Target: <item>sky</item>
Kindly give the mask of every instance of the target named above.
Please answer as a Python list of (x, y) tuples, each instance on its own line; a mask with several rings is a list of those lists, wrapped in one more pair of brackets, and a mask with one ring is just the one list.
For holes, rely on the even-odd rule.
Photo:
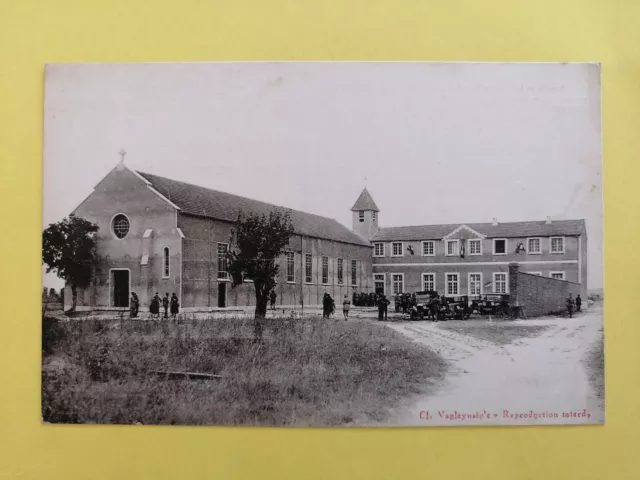
[[(43, 228), (71, 213), (120, 159), (118, 152), (124, 148), (127, 167), (333, 218), (351, 227), (351, 207), (366, 185), (380, 210), (379, 226), (482, 222), (557, 219), (586, 219), (589, 242), (588, 288), (602, 288), (602, 181), (600, 67), (594, 64), (538, 64), (319, 62), (254, 62), (246, 63), (106, 64), (47, 65), (45, 77), (45, 132)], [(59, 288), (62, 284), (51, 273), (44, 277), (44, 285)]]

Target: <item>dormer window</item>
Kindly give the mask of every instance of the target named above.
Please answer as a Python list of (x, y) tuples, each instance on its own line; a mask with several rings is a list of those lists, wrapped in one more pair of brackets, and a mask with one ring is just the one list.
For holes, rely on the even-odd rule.
[(359, 213), (359, 222), (364, 222), (364, 211), (360, 210)]

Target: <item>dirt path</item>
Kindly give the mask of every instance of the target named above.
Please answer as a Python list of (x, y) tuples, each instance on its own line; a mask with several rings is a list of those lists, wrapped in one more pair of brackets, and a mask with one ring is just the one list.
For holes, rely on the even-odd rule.
[[(394, 412), (391, 424), (400, 425), (478, 425), (569, 424), (600, 423), (604, 421), (604, 411), (591, 386), (583, 361), (588, 350), (603, 337), (601, 310), (597, 309), (572, 319), (546, 319), (517, 321), (512, 324), (544, 325), (551, 326), (536, 338), (525, 338), (504, 346), (440, 328), (438, 324), (425, 321), (388, 324), (393, 329), (431, 348), (453, 363), (451, 373), (435, 394), (417, 399), (415, 403)], [(572, 416), (578, 414), (589, 416)]]

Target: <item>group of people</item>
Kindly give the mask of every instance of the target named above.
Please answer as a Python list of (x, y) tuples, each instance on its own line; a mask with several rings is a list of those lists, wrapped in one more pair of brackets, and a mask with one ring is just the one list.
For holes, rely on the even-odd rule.
[(578, 294), (574, 301), (574, 299), (571, 293), (570, 293), (566, 300), (566, 307), (570, 318), (572, 318), (573, 313), (574, 311), (574, 307), (576, 312), (580, 312), (581, 311), (581, 307), (582, 301), (580, 294)]
[[(171, 317), (175, 319), (179, 312), (180, 304), (176, 293), (172, 293), (171, 298), (167, 292), (164, 297), (160, 298), (159, 294), (156, 292), (154, 296), (152, 297), (149, 308), (150, 312), (152, 318), (160, 318), (160, 311), (162, 306), (164, 313), (164, 318), (169, 318), (169, 312)], [(130, 317), (135, 318), (139, 315), (140, 301), (136, 293), (132, 291), (130, 303)]]
[[(388, 305), (391, 303), (383, 294), (372, 294), (374, 299), (371, 306), (378, 306), (379, 320), (387, 320)], [(335, 302), (329, 293), (324, 293), (322, 304), (323, 308), (323, 318), (328, 318), (335, 313)], [(345, 320), (348, 320), (349, 314), (352, 304), (352, 300), (345, 293), (342, 305), (343, 303), (343, 316)], [(354, 305), (360, 306), (353, 301)], [(354, 297), (358, 294), (354, 293)], [(369, 306), (368, 301), (366, 306)]]
[(376, 294), (372, 292), (368, 293), (364, 292), (358, 293), (354, 291), (352, 295), (352, 303), (354, 306), (371, 307), (377, 306), (377, 298)]
[(394, 297), (395, 312), (398, 313), (401, 311), (406, 314), (411, 308), (413, 306), (417, 303), (415, 294), (403, 293), (397, 293)]

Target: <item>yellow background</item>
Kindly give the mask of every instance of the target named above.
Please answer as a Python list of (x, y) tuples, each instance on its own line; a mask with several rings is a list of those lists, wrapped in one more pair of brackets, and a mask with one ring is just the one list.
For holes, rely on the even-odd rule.
[[(0, 328), (0, 479), (76, 479), (333, 478), (600, 479), (640, 479), (640, 358), (637, 284), (640, 255), (640, 197), (637, 189), (640, 165), (640, 0), (593, 0), (317, 0), (0, 0)], [(603, 427), (352, 429), (281, 429), (90, 426), (41, 426), (40, 421), (40, 346), (42, 127), (43, 67), (46, 62), (78, 62), (213, 61), (217, 60), (437, 60), (476, 61), (598, 61), (602, 63), (604, 122), (606, 341), (607, 424)]]

